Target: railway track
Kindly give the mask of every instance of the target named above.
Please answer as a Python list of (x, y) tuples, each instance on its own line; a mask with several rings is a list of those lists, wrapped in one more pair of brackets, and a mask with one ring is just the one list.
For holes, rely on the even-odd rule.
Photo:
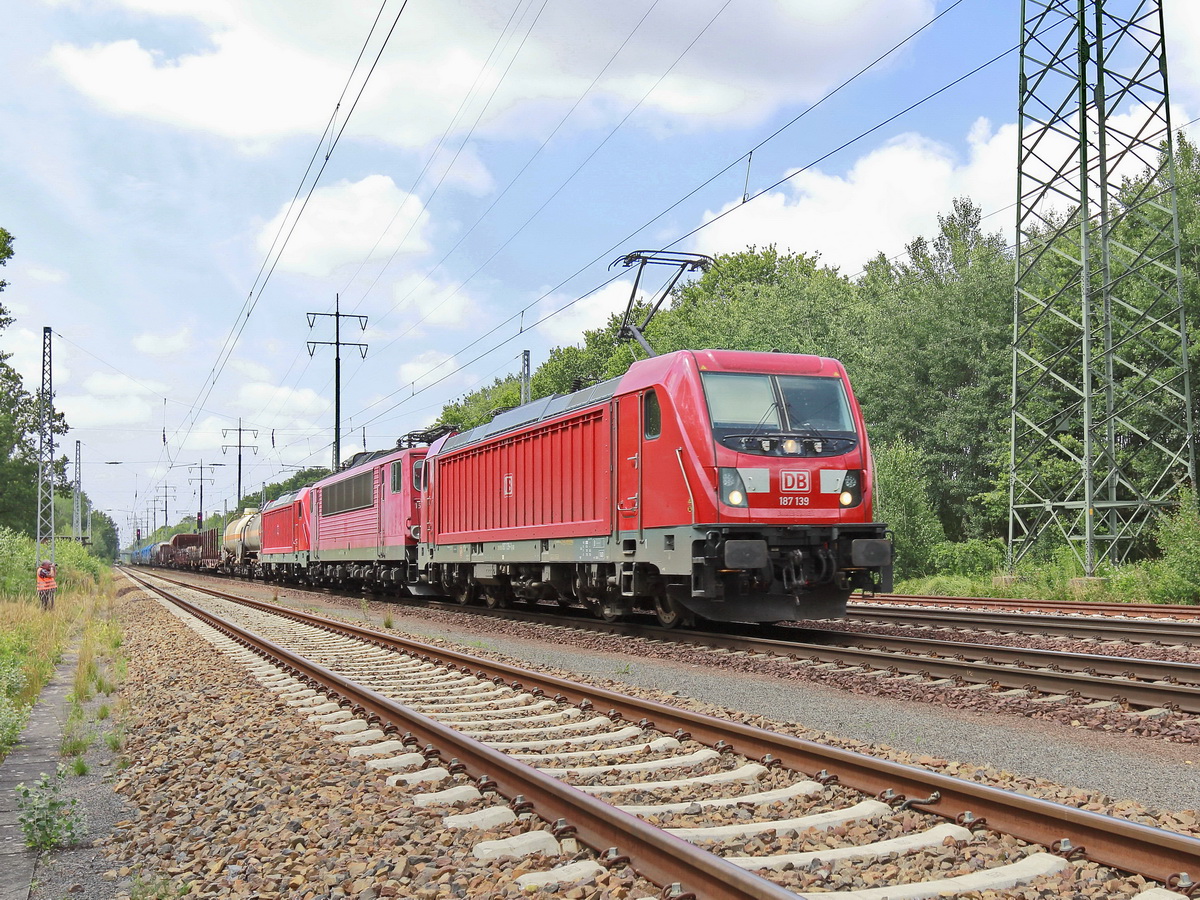
[(937, 628), (965, 628), (973, 630), (989, 630), (1004, 633), (1062, 636), (1137, 643), (1200, 644), (1200, 622), (1183, 620), (1118, 619), (1110, 617), (1044, 614), (1040, 613), (948, 608), (933, 609), (896, 607), (871, 604), (851, 604), (846, 612), (849, 621), (866, 621)]
[[(701, 715), (256, 601), (218, 596), (189, 600), (156, 587), (177, 606), (227, 636), (219, 640), (239, 654), (256, 653), (253, 672), (371, 767), (389, 772), (388, 781), (405, 789), (426, 788), (412, 802), (446, 808), (445, 827), (479, 829), (478, 854), (541, 854), (547, 868), (529, 873), (525, 885), (565, 884), (626, 862), (674, 897), (795, 897), (797, 891), (855, 900), (934, 896), (943, 891), (1000, 889), (1033, 882), (1068, 886), (1083, 859), (1184, 887), (1200, 872), (1200, 840)], [(858, 876), (874, 867), (877, 888), (848, 892), (835, 889), (851, 872)], [(944, 877), (902, 883), (918, 869)]]
[(878, 594), (860, 597), (856, 604), (863, 606), (925, 606), (962, 609), (1003, 609), (1020, 611), (1101, 616), (1185, 619), (1200, 619), (1200, 606), (1172, 604), (1152, 604), (1076, 601), (1051, 602), (1025, 598), (952, 597), (928, 595)]
[[(774, 627), (728, 625), (724, 631), (671, 630), (635, 621), (607, 623), (558, 609), (471, 609), (473, 614), (517, 619), (605, 633), (676, 642), (711, 650), (748, 654), (845, 676), (905, 678), (914, 682), (950, 688), (978, 687), (1007, 692), (1006, 696), (1031, 695), (1040, 702), (1095, 703), (1099, 708), (1115, 706), (1200, 715), (1200, 667), (1192, 663), (930, 638), (867, 634), (860, 632), (787, 625)], [(915, 615), (928, 626), (948, 627), (943, 613), (917, 610)], [(1151, 622), (1150, 626), (1165, 636), (1176, 624), (1186, 632), (1200, 631), (1185, 623)], [(462, 607), (451, 602), (422, 601), (422, 605), (460, 611)], [(1100, 627), (1118, 629), (1117, 623), (1101, 622)], [(1185, 647), (1176, 634), (1171, 643)]]

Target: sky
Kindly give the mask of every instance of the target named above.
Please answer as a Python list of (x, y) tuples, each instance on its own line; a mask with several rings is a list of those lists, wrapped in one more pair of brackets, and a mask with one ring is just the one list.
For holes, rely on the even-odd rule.
[[(0, 224), (16, 238), (0, 300), (15, 318), (0, 340), (30, 391), (40, 386), (43, 327), (52, 328), (55, 403), (72, 428), (59, 449), (72, 460), (79, 440), (82, 488), (130, 540), (134, 529), (197, 513), (203, 483), (205, 515), (234, 505), (240, 425), (243, 492), (331, 460), (334, 359), (332, 339), (334, 310), (361, 318), (342, 318), (342, 353), (342, 455), (393, 446), (398, 437), (433, 423), (444, 404), (519, 368), (522, 350), (539, 366), (553, 347), (575, 343), (628, 302), (632, 273), (609, 264), (630, 251), (666, 248), (712, 255), (768, 245), (811, 254), (852, 277), (878, 252), (897, 257), (916, 236), (932, 236), (956, 197), (968, 196), (983, 210), (985, 228), (1011, 236), (1015, 211), (1017, 52), (1008, 54), (904, 115), (899, 113), (1017, 45), (1021, 26), (1015, 0), (352, 0), (23, 0), (0, 45)], [(1175, 124), (1200, 116), (1200, 3), (1163, 0)]]

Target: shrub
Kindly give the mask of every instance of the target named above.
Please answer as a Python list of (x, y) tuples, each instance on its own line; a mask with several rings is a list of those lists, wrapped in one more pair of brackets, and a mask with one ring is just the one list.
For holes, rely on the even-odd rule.
[(16, 744), (28, 718), (30, 707), (4, 695), (0, 695), (0, 759)]
[(922, 452), (911, 443), (901, 439), (877, 449), (875, 455), (876, 471), (875, 520), (888, 523), (894, 534), (896, 550), (895, 569), (897, 578), (913, 578), (923, 576), (929, 571), (931, 548), (945, 540), (945, 535), (927, 490), (925, 474), (926, 460)]
[(65, 776), (65, 770), (59, 765), (53, 777), (44, 772), (32, 788), (22, 783), (16, 786), (18, 817), (26, 846), (35, 850), (45, 850), (75, 845), (82, 842), (86, 834), (86, 823), (84, 815), (76, 799), (65, 800), (60, 797), (61, 783)]
[(978, 577), (990, 575), (1001, 570), (1004, 564), (1006, 552), (1004, 542), (999, 539), (973, 539), (961, 543), (943, 542), (933, 546), (930, 556), (930, 566), (938, 575), (970, 577)]

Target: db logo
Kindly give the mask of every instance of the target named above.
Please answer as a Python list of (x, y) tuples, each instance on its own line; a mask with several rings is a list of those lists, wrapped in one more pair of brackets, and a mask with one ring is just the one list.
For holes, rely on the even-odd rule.
[(507, 473), (503, 475), (502, 484), (502, 493), (504, 497), (509, 497), (513, 496), (514, 490), (514, 477), (512, 473)]
[(784, 492), (810, 492), (810, 473), (807, 471), (782, 471), (780, 474), (780, 490)]

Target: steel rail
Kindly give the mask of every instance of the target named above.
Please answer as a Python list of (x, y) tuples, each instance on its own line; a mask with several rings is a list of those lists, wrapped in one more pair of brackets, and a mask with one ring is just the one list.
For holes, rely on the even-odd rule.
[(853, 605), (847, 611), (847, 619), (865, 619), (935, 627), (965, 627), (1016, 632), (1101, 637), (1113, 640), (1128, 642), (1131, 635), (1174, 643), (1200, 643), (1200, 626), (1191, 622), (1184, 623), (1156, 620), (1115, 620), (1111, 618), (1048, 615), (1033, 613), (977, 612), (965, 610), (933, 610)]
[(336, 632), (351, 635), (446, 665), (469, 670), (488, 669), (521, 690), (535, 688), (578, 704), (585, 703), (631, 721), (643, 721), (664, 732), (680, 731), (713, 747), (726, 747), (746, 757), (787, 766), (803, 773), (834, 776), (841, 784), (874, 796), (893, 794), (906, 798), (910, 805), (955, 821), (984, 821), (991, 829), (1051, 848), (1067, 848), (1095, 862), (1162, 882), (1183, 876), (1200, 881), (1200, 839), (1185, 835), (968, 781), (916, 767), (757, 728), (571, 681), (316, 615), (189, 585), (196, 589)]
[[(839, 664), (867, 666), (899, 675), (921, 675), (1049, 693), (1062, 693), (1092, 700), (1115, 701), (1146, 708), (1164, 708), (1200, 714), (1200, 666), (1188, 663), (1012, 647), (899, 636), (884, 636), (798, 626), (779, 626), (780, 631), (796, 631), (829, 639), (820, 643), (715, 632), (680, 631), (632, 622), (607, 623), (589, 618), (571, 621), (570, 626), (603, 633), (624, 635), (740, 651), (804, 658)], [(559, 615), (530, 611), (470, 609), (472, 613), (499, 618), (562, 623)], [(939, 653), (935, 656), (913, 656), (909, 653)], [(460, 607), (447, 603), (445, 608), (456, 611)], [(853, 644), (873, 645), (864, 649)], [(1073, 670), (1059, 671), (1065, 665)]]
[[(408, 732), (420, 743), (432, 745), (442, 755), (450, 756), (449, 767), (460, 764), (480, 782), (488, 781), (510, 799), (523, 795), (546, 822), (566, 821), (571, 834), (603, 855), (611, 846), (641, 875), (661, 886), (677, 883), (698, 896), (720, 900), (797, 900), (796, 894), (536, 769), (444, 725), (215, 614), (207, 611), (164, 588), (134, 579), (261, 656), (283, 663), (284, 670), (320, 689), (341, 696), (354, 707), (355, 714), (393, 734)], [(402, 649), (376, 632), (354, 628), (349, 632), (381, 646)], [(314, 616), (310, 623), (336, 631), (339, 623)], [(419, 645), (410, 651), (430, 660), (429, 647)], [(278, 614), (280, 608), (254, 601), (251, 605)], [(309, 616), (290, 616), (309, 623)], [(246, 598), (225, 597), (244, 604)], [(219, 594), (209, 589), (191, 588)]]
[(923, 606), (1009, 609), (1018, 610), (1034, 610), (1054, 613), (1077, 612), (1101, 616), (1137, 616), (1192, 619), (1200, 617), (1200, 606), (1175, 604), (1161, 604), (1077, 601), (1044, 601), (1028, 598), (955, 597), (931, 595), (876, 594), (869, 596), (862, 595), (854, 603), (866, 606), (876, 605)]
[[(660, 627), (630, 622), (605, 623), (591, 618), (576, 623), (588, 630), (749, 652), (764, 653), (838, 664), (862, 666), (903, 675), (913, 675), (992, 685), (1000, 688), (1076, 696), (1090, 700), (1119, 702), (1147, 709), (1160, 708), (1200, 714), (1200, 666), (1188, 663), (1052, 651), (897, 636), (883, 636), (782, 625), (780, 630), (793, 630), (845, 642), (836, 644), (697, 631), (665, 631)], [(559, 621), (553, 614), (530, 611), (472, 609), (471, 613), (532, 621)], [(939, 656), (912, 656), (912, 652), (927, 654), (936, 652)]]
[[(1200, 666), (1187, 663), (1051, 651), (901, 637), (863, 635), (853, 632), (821, 631), (826, 635), (853, 643), (876, 644), (875, 649), (728, 635), (708, 632), (671, 633), (671, 640), (727, 649), (808, 658), (825, 662), (854, 664), (901, 674), (913, 674), (992, 684), (1008, 688), (1074, 695), (1095, 700), (1114, 700), (1148, 708), (1168, 708), (1191, 713), (1200, 711)], [(662, 629), (635, 626), (616, 632), (664, 640)], [(906, 649), (912, 652), (975, 655), (978, 659), (907, 655)], [(1181, 684), (1139, 679), (1190, 679), (1190, 683)], [(1058, 671), (1048, 667), (1065, 664), (1075, 666), (1077, 671)]]

